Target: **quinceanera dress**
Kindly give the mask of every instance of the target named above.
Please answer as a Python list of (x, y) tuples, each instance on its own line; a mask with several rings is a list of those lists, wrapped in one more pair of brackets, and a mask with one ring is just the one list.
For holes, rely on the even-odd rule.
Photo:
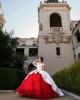
[(18, 88), (16, 90), (18, 94), (20, 94), (24, 95), (28, 97), (31, 97), (39, 99), (49, 99), (54, 98), (60, 96), (64, 96), (64, 95), (57, 86), (49, 74), (45, 71), (44, 71), (42, 67), (45, 65), (43, 64), (36, 63), (38, 64), (34, 65), (38, 68), (34, 70), (29, 73)]

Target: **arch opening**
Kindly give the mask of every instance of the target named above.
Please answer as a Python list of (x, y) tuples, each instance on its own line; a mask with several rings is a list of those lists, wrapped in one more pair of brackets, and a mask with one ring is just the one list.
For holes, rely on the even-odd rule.
[(61, 16), (59, 14), (55, 13), (53, 13), (52, 15), (51, 13), (50, 20), (50, 27), (62, 27)]
[(77, 59), (78, 58), (79, 61), (80, 59), (80, 54), (79, 52)]

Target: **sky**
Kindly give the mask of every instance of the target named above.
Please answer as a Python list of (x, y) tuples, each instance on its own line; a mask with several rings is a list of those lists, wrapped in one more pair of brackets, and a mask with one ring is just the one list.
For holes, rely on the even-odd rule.
[[(4, 31), (5, 29), (9, 32), (13, 30), (14, 30), (14, 34), (15, 32), (14, 36), (17, 37), (24, 38), (37, 37), (38, 35), (38, 8), (40, 4), (40, 1), (44, 2), (44, 0), (0, 0), (0, 1), (2, 4), (2, 9), (4, 13), (4, 17), (6, 22), (4, 26)], [(72, 20), (80, 20), (80, 0), (66, 0), (69, 5), (70, 5), (71, 9), (70, 13), (71, 19)], [(63, 0), (59, 0), (60, 2)]]

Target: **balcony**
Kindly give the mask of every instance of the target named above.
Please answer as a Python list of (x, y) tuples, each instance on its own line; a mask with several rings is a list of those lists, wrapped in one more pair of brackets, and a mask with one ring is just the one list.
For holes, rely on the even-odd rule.
[(62, 31), (62, 27), (51, 27), (51, 31), (53, 31), (57, 32)]

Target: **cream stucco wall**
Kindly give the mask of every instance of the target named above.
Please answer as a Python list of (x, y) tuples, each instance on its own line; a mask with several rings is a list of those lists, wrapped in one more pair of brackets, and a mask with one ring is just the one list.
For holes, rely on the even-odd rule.
[[(44, 61), (46, 65), (46, 68), (45, 69), (51, 74), (53, 74), (58, 71), (63, 69), (64, 68), (69, 66), (74, 63), (74, 56), (73, 51), (72, 44), (65, 44), (63, 43), (58, 46), (55, 44), (54, 43), (50, 44), (45, 44), (44, 39), (40, 38), (42, 39), (39, 39), (39, 49), (38, 47), (39, 51), (38, 50), (39, 54), (37, 55), (42, 56), (44, 57)], [(61, 49), (61, 56), (57, 56), (56, 53), (56, 47), (60, 47)]]
[(37, 8), (39, 9), (39, 15), (38, 13), (39, 19), (39, 23), (41, 23), (43, 27), (43, 31), (47, 31), (45, 30), (50, 31), (50, 15), (53, 13), (57, 13), (61, 16), (62, 22), (62, 24), (63, 32), (68, 33), (66, 32), (71, 33), (69, 32), (70, 28), (70, 22), (71, 24), (70, 19), (70, 6), (69, 8), (68, 4), (62, 3), (52, 3), (48, 4), (43, 4), (39, 7), (41, 8)]
[(27, 46), (32, 46), (34, 42), (35, 43), (37, 44), (37, 38), (19, 38), (19, 43), (20, 45), (25, 44)]
[[(38, 9), (38, 16), (39, 20), (38, 18), (39, 23), (43, 24), (42, 25), (42, 30), (39, 30), (38, 41), (38, 54), (39, 56), (43, 56), (44, 57), (44, 61), (46, 65), (46, 68), (45, 69), (48, 73), (53, 74), (60, 70), (62, 70), (64, 68), (69, 66), (74, 63), (74, 56), (73, 49), (72, 40), (70, 44), (68, 43), (60, 43), (58, 46), (57, 44), (53, 42), (54, 43), (48, 43), (46, 44), (44, 40), (43, 36), (50, 35), (47, 33), (51, 33), (53, 34), (55, 33), (51, 31), (50, 28), (50, 15), (53, 13), (58, 13), (61, 17), (62, 24), (62, 28), (61, 32), (68, 35), (71, 35), (70, 24), (71, 24), (70, 15), (70, 9), (71, 9), (67, 3), (44, 3), (43, 5), (42, 3)], [(61, 50), (61, 55), (59, 56), (56, 55), (56, 47), (58, 47), (59, 46)]]

